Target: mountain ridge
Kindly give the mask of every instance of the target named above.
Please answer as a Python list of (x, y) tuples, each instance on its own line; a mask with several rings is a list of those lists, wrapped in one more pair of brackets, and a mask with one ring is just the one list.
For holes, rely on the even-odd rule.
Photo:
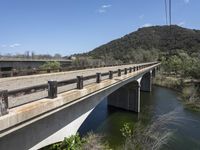
[[(96, 48), (89, 52), (79, 55), (80, 56), (86, 56), (94, 59), (111, 60), (119, 60), (125, 63), (129, 62), (133, 62), (150, 61), (157, 59), (161, 53), (177, 53), (177, 51), (183, 51), (190, 55), (194, 53), (200, 53), (200, 30), (184, 28), (176, 25), (170, 26), (155, 26), (140, 28), (136, 31), (128, 34), (120, 38), (111, 41)], [(137, 57), (143, 57), (140, 59)]]

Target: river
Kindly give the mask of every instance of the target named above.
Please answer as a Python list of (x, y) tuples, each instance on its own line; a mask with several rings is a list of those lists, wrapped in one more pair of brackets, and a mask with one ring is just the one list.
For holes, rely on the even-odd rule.
[(163, 87), (153, 86), (153, 89), (151, 93), (145, 92), (141, 92), (141, 111), (139, 114), (118, 109), (110, 107), (107, 107), (107, 102), (105, 98), (93, 111), (80, 128), (78, 132), (82, 135), (86, 135), (90, 131), (104, 135), (105, 139), (108, 141), (110, 146), (114, 149), (122, 144), (124, 139), (121, 134), (120, 130), (123, 126), (124, 123), (128, 123), (133, 124), (141, 120), (148, 124), (154, 118), (158, 116), (169, 112), (174, 111), (177, 119), (177, 123), (167, 127), (171, 129), (173, 133), (169, 140), (168, 144), (163, 146), (162, 149), (179, 150), (195, 150), (200, 149), (200, 113), (191, 111), (184, 108), (178, 97), (179, 97), (178, 93), (172, 90)]

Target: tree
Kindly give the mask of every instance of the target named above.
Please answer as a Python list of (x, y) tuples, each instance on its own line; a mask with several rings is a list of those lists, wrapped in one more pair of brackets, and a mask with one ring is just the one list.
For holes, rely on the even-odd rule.
[(54, 61), (48, 61), (50, 62), (45, 62), (40, 68), (45, 70), (50, 69), (51, 69), (55, 70), (60, 68), (61, 67), (60, 62)]

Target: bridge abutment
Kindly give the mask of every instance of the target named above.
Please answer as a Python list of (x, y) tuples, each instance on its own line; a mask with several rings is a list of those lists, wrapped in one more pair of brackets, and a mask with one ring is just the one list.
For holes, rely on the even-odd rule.
[(108, 105), (111, 106), (127, 110), (136, 112), (140, 112), (140, 84), (136, 81), (134, 81), (120, 88), (114, 92), (109, 95), (107, 99), (108, 101)]

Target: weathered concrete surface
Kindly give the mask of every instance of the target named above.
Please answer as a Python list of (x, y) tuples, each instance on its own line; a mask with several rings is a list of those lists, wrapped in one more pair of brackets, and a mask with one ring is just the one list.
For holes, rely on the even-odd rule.
[[(116, 77), (111, 80), (103, 80), (100, 84), (94, 83), (86, 86), (81, 90), (73, 90), (59, 94), (57, 98), (53, 99), (49, 99), (45, 98), (41, 100), (26, 104), (9, 110), (9, 114), (4, 116), (0, 117), (0, 149), (4, 149), (8, 150), (17, 148), (21, 150), (28, 149), (37, 149), (43, 146), (56, 142), (61, 141), (64, 137), (75, 133), (78, 129), (78, 128), (87, 116), (104, 97), (106, 97), (121, 87), (140, 78), (151, 69), (157, 65), (152, 66), (136, 72), (127, 74), (120, 77)], [(64, 131), (68, 133), (64, 134)]]
[[(109, 67), (105, 67), (88, 69), (72, 71), (63, 72), (46, 74), (37, 75), (33, 75), (16, 77), (4, 78), (0, 78), (0, 89), (12, 90), (21, 88), (28, 87), (36, 85), (43, 84), (47, 83), (48, 80), (54, 80), (58, 81), (72, 79), (77, 77), (78, 76), (82, 75), (84, 76), (93, 75), (99, 72), (103, 73), (108, 72), (111, 70), (124, 69), (125, 67), (127, 68), (135, 66), (137, 64), (133, 64), (129, 65), (126, 65)], [(147, 63), (142, 63), (145, 64), (149, 64)]]
[(136, 81), (131, 82), (115, 91), (109, 95), (107, 99), (108, 101), (108, 105), (127, 110), (129, 111), (140, 112), (140, 82)]
[(145, 92), (150, 92), (152, 89), (152, 71), (151, 71), (147, 72), (147, 73), (143, 75), (141, 82), (141, 90)]
[(156, 71), (157, 67), (153, 69), (152, 70), (152, 77), (155, 77), (156, 75)]
[[(18, 77), (4, 78), (0, 78), (0, 90), (12, 90), (21, 88), (28, 87), (41, 84), (45, 84), (46, 83), (50, 80), (54, 80), (58, 81), (71, 79), (76, 78), (76, 76), (82, 75), (84, 76), (93, 75), (97, 72), (99, 72), (103, 73), (108, 72), (111, 70), (124, 69), (125, 67), (127, 68), (132, 67), (136, 64), (131, 64), (133, 65), (128, 65), (109, 67), (97, 68), (81, 70), (72, 71), (55, 73), (47, 74), (35, 75)], [(27, 96), (28, 95), (24, 95), (16, 97), (9, 97), (9, 102), (8, 100), (9, 106), (10, 108), (15, 107), (19, 105), (37, 100), (45, 97), (46, 95), (47, 97), (47, 91), (40, 91), (42, 92), (37, 92)], [(70, 84), (72, 85), (63, 86), (58, 88), (58, 92), (60, 93), (61, 92), (70, 90), (76, 88), (76, 84)], [(84, 85), (87, 85), (95, 81), (95, 79), (93, 79), (84, 82)], [(109, 78), (107, 77), (103, 77), (102, 79)], [(149, 63), (145, 63), (143, 64), (147, 64)]]
[(93, 93), (100, 90), (108, 90), (108, 89), (121, 83), (125, 83), (131, 79), (135, 80), (134, 76), (135, 77), (140, 77), (147, 72), (156, 65), (153, 66), (149, 67), (136, 72), (133, 72), (126, 75), (124, 75), (120, 77), (116, 77), (111, 80), (110, 79), (102, 81), (100, 84), (94, 83), (87, 85), (84, 89), (80, 90), (75, 89), (59, 94), (57, 98), (53, 99), (50, 99), (46, 98), (30, 103), (14, 108), (10, 109), (8, 114), (4, 116), (0, 117), (0, 122), (1, 126), (0, 127), (0, 131), (15, 125), (29, 119), (59, 107), (75, 100), (81, 99), (80, 98)]

